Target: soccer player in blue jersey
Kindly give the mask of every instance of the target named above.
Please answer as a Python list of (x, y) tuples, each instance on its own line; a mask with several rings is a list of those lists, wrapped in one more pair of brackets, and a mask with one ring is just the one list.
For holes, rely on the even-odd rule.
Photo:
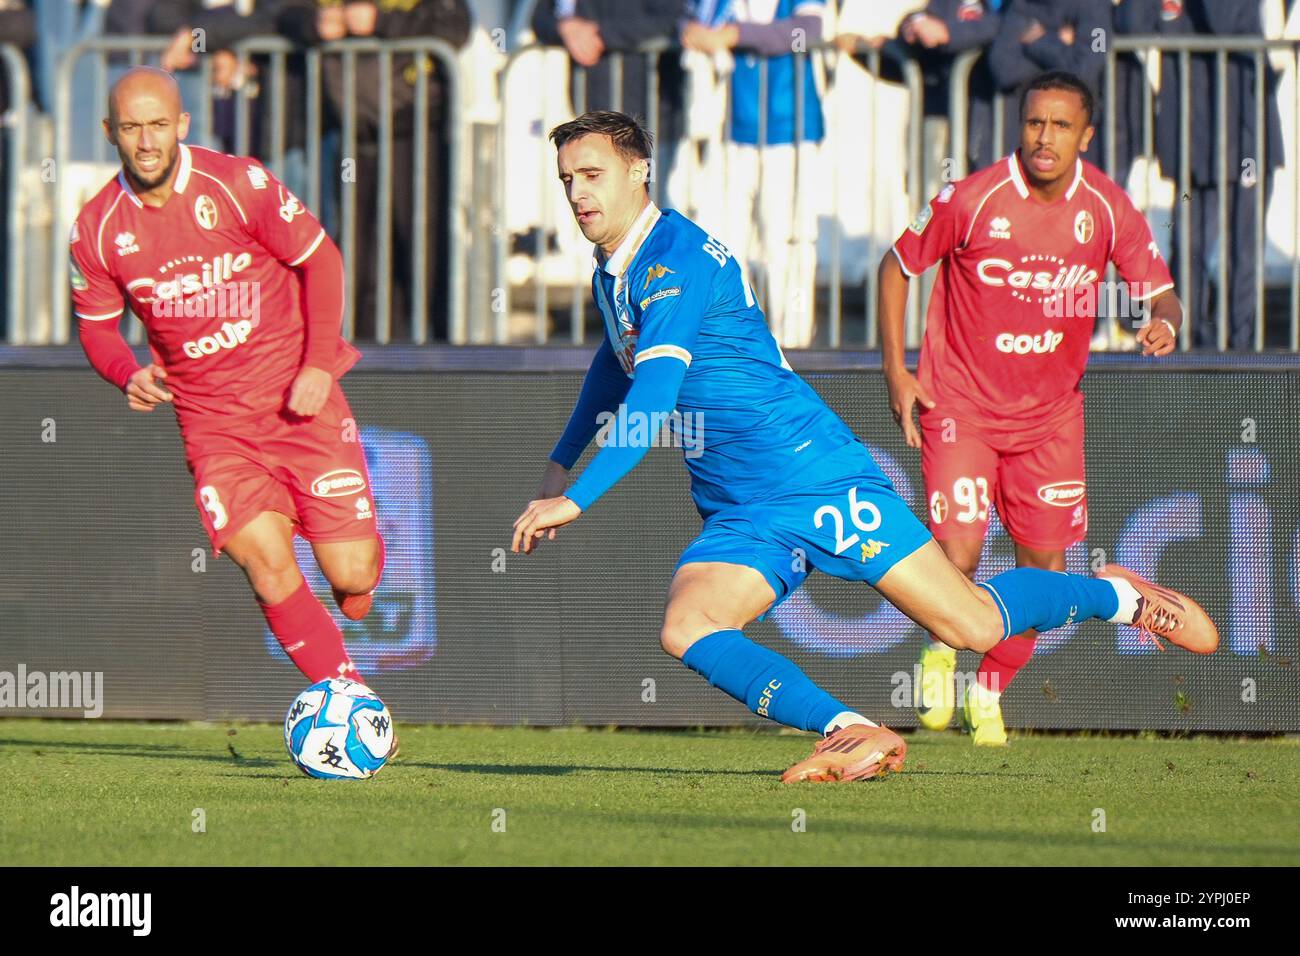
[[(526, 552), (581, 515), (643, 458), (658, 429), (643, 427), (678, 412), (704, 424), (702, 449), (690, 448), (685, 460), (703, 529), (681, 556), (670, 587), (661, 635), (664, 650), (761, 716), (824, 736), (810, 757), (787, 769), (783, 781), (850, 781), (901, 769), (906, 749), (904, 739), (824, 692), (787, 658), (747, 639), (741, 631), (795, 591), (812, 567), (846, 580), (865, 581), (924, 629), (948, 645), (983, 652), (1030, 627), (1042, 631), (1091, 617), (1129, 624), (1154, 641), (1156, 634), (1198, 653), (1217, 648), (1218, 630), (1196, 602), (1110, 564), (1094, 578), (1021, 567), (976, 584), (955, 567), (908, 508), (852, 431), (789, 366), (768, 329), (741, 268), (726, 247), (677, 212), (657, 209), (647, 194), (651, 137), (633, 118), (616, 112), (590, 112), (554, 129), (558, 171), (580, 229), (596, 246), (592, 288), (607, 333), (590, 367), (568, 425), (550, 456), (539, 493), (514, 523), (512, 550)], [(576, 481), (569, 484), (569, 472), (610, 412), (616, 414), (603, 445)]]

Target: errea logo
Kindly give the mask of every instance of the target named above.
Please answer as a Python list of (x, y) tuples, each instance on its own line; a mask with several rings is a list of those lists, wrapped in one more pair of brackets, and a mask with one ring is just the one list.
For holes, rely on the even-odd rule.
[(993, 219), (990, 224), (989, 237), (996, 239), (1011, 239), (1010, 231), (1011, 223), (1006, 217), (999, 216)]
[(253, 165), (249, 165), (246, 170), (252, 188), (256, 190), (265, 190), (268, 184), (268, 176), (265, 170), (261, 166)]
[(124, 256), (139, 252), (139, 248), (135, 236), (129, 232), (122, 232), (116, 236), (114, 242), (117, 248), (117, 255)]

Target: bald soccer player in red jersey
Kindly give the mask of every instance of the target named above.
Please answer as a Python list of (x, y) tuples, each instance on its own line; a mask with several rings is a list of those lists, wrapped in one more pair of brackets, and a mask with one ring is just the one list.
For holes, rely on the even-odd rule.
[[(1137, 336), (1145, 354), (1161, 356), (1173, 351), (1183, 312), (1148, 223), (1116, 183), (1081, 157), (1093, 135), (1094, 100), (1086, 83), (1069, 73), (1051, 72), (1032, 80), (1022, 96), (1020, 148), (1008, 157), (943, 189), (886, 254), (880, 268), (881, 332), (891, 409), (910, 446), (920, 447), (931, 531), (954, 565), (973, 578), (981, 556), (992, 504), (1015, 545), (1017, 566), (1064, 571), (1066, 549), (1087, 535), (1082, 378), (1088, 357), (1100, 280), (1114, 263), (1132, 301), (1146, 303), (1150, 320)], [(985, 655), (963, 701), (962, 723), (978, 745), (1006, 744), (999, 696), (1032, 653), (1037, 633), (1030, 631), (1005, 641)], [(933, 730), (947, 726), (954, 709), (955, 651), (930, 639), (921, 652), (920, 680), (913, 693), (920, 722)], [(902, 331), (909, 279), (942, 262), (930, 302), (917, 377), (904, 367)], [(919, 430), (912, 418), (912, 405), (920, 405)]]
[[(184, 144), (190, 122), (171, 74), (139, 66), (122, 75), (110, 93), (104, 132), (121, 157), (122, 169), (80, 212), (70, 234), (72, 296), (82, 344), (95, 371), (126, 394), (130, 409), (144, 413), (171, 401), (179, 423), (200, 514), (216, 555), (226, 552), (244, 571), (270, 628), (294, 664), (313, 682), (334, 676), (360, 679), (335, 622), (307, 586), (291, 546), (295, 532), (307, 539), (344, 615), (358, 620), (369, 611), (384, 562), (369, 477), (355, 421), (337, 381), (360, 356), (340, 335), (344, 299), (342, 257), (315, 217), (259, 162)], [(145, 325), (153, 361), (141, 369), (118, 331), (127, 304)]]

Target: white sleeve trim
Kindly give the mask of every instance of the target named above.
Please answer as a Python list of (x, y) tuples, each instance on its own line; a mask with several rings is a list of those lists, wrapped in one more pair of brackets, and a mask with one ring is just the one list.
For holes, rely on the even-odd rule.
[(915, 278), (918, 274), (909, 270), (897, 248), (896, 244), (891, 246), (891, 250), (894, 254), (899, 263), (901, 269), (908, 278)]
[(1153, 290), (1144, 295), (1139, 296), (1135, 295), (1131, 296), (1132, 300), (1138, 302), (1144, 301), (1152, 298), (1174, 288), (1174, 283), (1170, 282)]
[(326, 234), (323, 227), (316, 238), (302, 254), (288, 264), (291, 267), (297, 267), (312, 255), (319, 246)]
[(103, 321), (115, 318), (120, 316), (125, 312), (125, 307), (123, 307), (109, 314), (93, 315), (88, 315), (78, 312), (73, 313), (78, 318), (91, 321)]
[(659, 345), (643, 351), (638, 351), (635, 357), (634, 366), (646, 361), (657, 358), (668, 357), (675, 358), (681, 361), (689, 368), (692, 358), (691, 353), (685, 349), (674, 345)]

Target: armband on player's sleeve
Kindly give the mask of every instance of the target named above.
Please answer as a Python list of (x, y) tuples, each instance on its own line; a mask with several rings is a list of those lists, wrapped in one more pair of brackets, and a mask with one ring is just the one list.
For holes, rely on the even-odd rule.
[(578, 400), (562, 435), (550, 455), (550, 459), (568, 470), (575, 464), (599, 429), (598, 414), (613, 411), (628, 393), (631, 383), (616, 359), (609, 341), (606, 337), (593, 359), (583, 383)]
[[(636, 377), (610, 426), (609, 434), (616, 437), (614, 441), (605, 445), (565, 494), (584, 512), (638, 464), (647, 452), (659, 429), (676, 406), (677, 397), (688, 367), (683, 360), (666, 356), (648, 361), (637, 367)], [(620, 437), (634, 434), (644, 436), (644, 442), (619, 441)], [(637, 427), (628, 427), (633, 422)]]

